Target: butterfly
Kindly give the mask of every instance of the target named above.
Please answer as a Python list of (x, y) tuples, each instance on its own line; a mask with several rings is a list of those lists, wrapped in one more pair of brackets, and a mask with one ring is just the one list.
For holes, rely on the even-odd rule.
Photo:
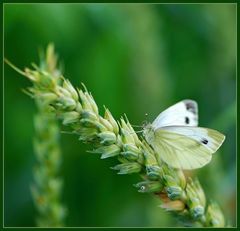
[(166, 110), (159, 114), (152, 124), (144, 125), (143, 134), (146, 140), (152, 147), (157, 154), (157, 158), (159, 158), (170, 166), (174, 168), (188, 170), (194, 169), (202, 167), (211, 161), (212, 154), (216, 152), (222, 144), (225, 139), (224, 135), (217, 131), (209, 128), (198, 127), (198, 106), (196, 102), (192, 100), (183, 100), (166, 109)]

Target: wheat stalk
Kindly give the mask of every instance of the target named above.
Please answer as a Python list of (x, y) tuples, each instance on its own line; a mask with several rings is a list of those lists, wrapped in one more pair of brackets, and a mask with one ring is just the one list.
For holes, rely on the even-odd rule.
[(163, 163), (158, 157), (154, 151), (142, 137), (137, 135), (128, 120), (126, 116), (117, 122), (106, 107), (104, 116), (99, 115), (98, 106), (90, 93), (83, 84), (83, 89), (75, 89), (70, 82), (61, 75), (61, 82), (57, 81), (51, 73), (38, 68), (32, 69), (26, 68), (22, 73), (33, 83), (33, 87), (28, 88), (28, 91), (35, 100), (40, 101), (53, 113), (60, 119), (63, 125), (68, 127), (70, 132), (79, 136), (79, 140), (85, 143), (90, 143), (94, 149), (89, 152), (101, 154), (101, 159), (113, 157), (117, 158), (120, 163), (112, 168), (120, 174), (127, 174), (138, 173), (143, 180), (135, 185), (139, 192), (144, 193), (153, 193), (161, 199), (161, 207), (176, 216), (183, 221), (185, 225), (193, 226), (216, 227), (223, 227), (225, 224), (224, 217), (218, 205), (214, 202), (206, 202), (206, 198), (203, 190), (198, 180), (186, 179), (183, 171), (174, 169)]

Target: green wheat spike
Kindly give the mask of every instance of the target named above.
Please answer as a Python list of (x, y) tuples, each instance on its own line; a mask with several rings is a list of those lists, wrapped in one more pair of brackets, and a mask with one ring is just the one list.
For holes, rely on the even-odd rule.
[[(161, 162), (152, 148), (145, 142), (143, 137), (137, 135), (128, 121), (126, 116), (117, 122), (106, 107), (104, 116), (100, 116), (96, 102), (85, 86), (81, 89), (76, 89), (72, 86), (71, 82), (63, 77), (56, 79), (54, 66), (57, 62), (48, 55), (47, 60), (49, 67), (43, 70), (38, 68), (32, 69), (25, 69), (24, 72), (16, 70), (27, 77), (33, 85), (27, 90), (33, 95), (36, 102), (40, 101), (45, 110), (54, 114), (59, 118), (64, 126), (67, 126), (69, 131), (79, 136), (79, 140), (92, 145), (92, 152), (98, 153), (102, 159), (109, 158), (117, 158), (120, 163), (111, 169), (117, 170), (119, 174), (129, 174), (138, 173), (144, 181), (139, 182), (135, 185), (140, 193), (153, 193), (161, 199), (161, 207), (176, 216), (187, 225), (209, 227), (223, 227), (225, 224), (224, 217), (219, 207), (214, 203), (207, 203), (206, 197), (199, 181), (195, 180), (187, 179), (182, 171), (174, 169)], [(53, 180), (56, 191), (61, 189), (61, 183), (56, 179), (47, 174), (43, 162), (39, 162), (39, 166), (42, 166), (36, 175), (41, 179), (36, 180), (37, 184), (41, 185), (43, 181), (49, 182)], [(49, 210), (44, 203), (45, 199), (51, 201), (48, 197), (42, 197), (35, 200), (37, 206), (41, 205), (38, 209), (40, 214), (45, 217), (49, 214)], [(37, 144), (39, 150), (38, 159), (42, 161), (41, 151), (48, 148), (43, 141), (42, 146)], [(62, 221), (64, 217), (64, 213), (56, 215), (56, 221)], [(49, 46), (47, 54), (54, 54), (52, 46)], [(46, 189), (38, 187), (36, 191), (42, 192)], [(61, 206), (59, 201), (54, 208)]]

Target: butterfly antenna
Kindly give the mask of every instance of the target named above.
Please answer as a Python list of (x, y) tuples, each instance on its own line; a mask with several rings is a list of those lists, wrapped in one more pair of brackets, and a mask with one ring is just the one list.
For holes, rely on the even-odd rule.
[(131, 124), (132, 127), (144, 128), (143, 127), (142, 125), (135, 125)]
[(144, 131), (142, 130), (138, 131), (135, 131), (135, 133), (142, 133)]
[(142, 130), (138, 131), (135, 131), (128, 134), (136, 134), (134, 133), (138, 134), (136, 133), (142, 133), (144, 131)]
[(74, 132), (66, 131), (61, 131), (62, 134), (67, 134), (74, 135), (75, 133)]

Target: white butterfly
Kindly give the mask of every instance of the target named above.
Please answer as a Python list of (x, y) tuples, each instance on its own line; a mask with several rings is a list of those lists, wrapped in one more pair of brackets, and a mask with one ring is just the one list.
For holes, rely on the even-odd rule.
[(180, 169), (193, 169), (200, 168), (210, 162), (213, 153), (215, 153), (224, 141), (225, 136), (218, 131), (206, 128), (198, 127), (198, 107), (196, 102), (192, 100), (183, 100), (165, 110), (154, 120), (152, 124), (149, 124), (144, 127), (143, 134), (147, 142), (153, 147), (159, 158), (172, 167)]

